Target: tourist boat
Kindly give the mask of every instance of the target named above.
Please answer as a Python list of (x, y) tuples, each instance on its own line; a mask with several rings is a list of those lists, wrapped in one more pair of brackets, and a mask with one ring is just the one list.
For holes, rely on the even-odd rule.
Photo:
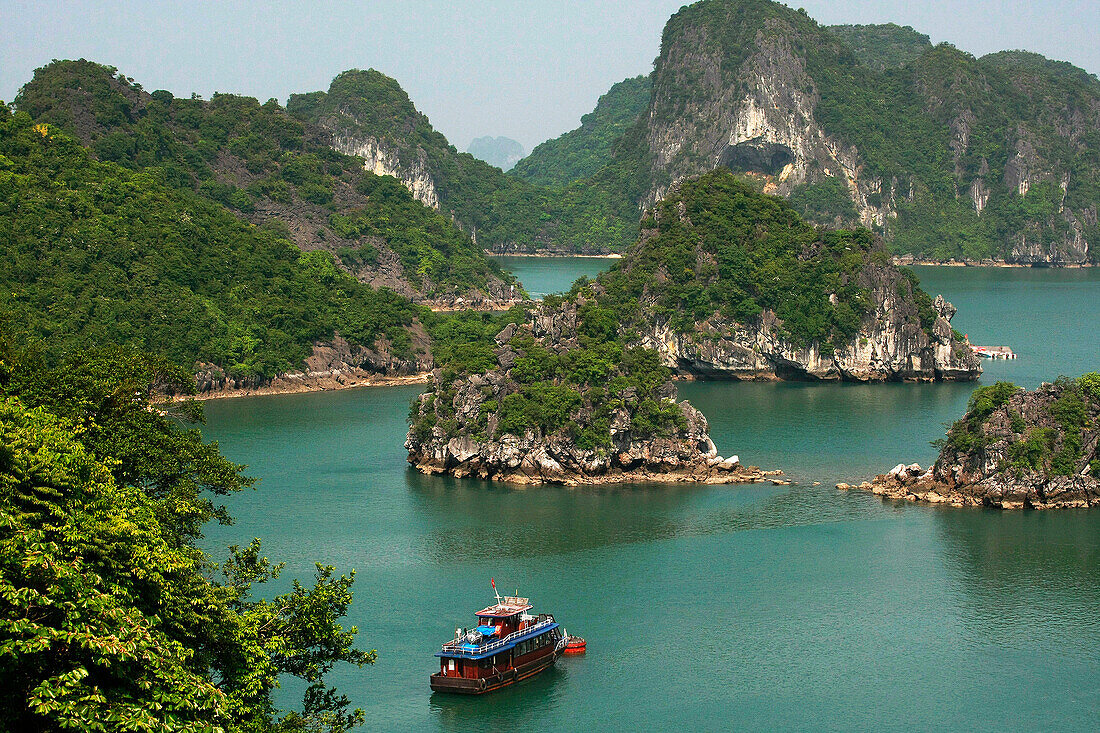
[(454, 640), (444, 643), (435, 656), (440, 657), (440, 670), (429, 677), (432, 691), (468, 694), (481, 694), (497, 690), (537, 674), (551, 667), (565, 649), (567, 640), (551, 614), (532, 614), (529, 599), (518, 597), (497, 597), (495, 604), (476, 613), (478, 624), (474, 629), (456, 629)]

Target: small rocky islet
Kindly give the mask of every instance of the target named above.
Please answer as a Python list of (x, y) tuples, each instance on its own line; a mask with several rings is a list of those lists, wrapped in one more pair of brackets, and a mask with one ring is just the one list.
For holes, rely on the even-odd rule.
[[(655, 352), (613, 344), (593, 352), (579, 345), (575, 307), (519, 326), (510, 323), (496, 338), (496, 367), (481, 373), (467, 374), (448, 379), (437, 369), (433, 389), (415, 401), (407, 443), (410, 462), (422, 473), (470, 477), (520, 484), (557, 483), (571, 485), (636, 482), (655, 483), (687, 482), (717, 484), (758, 482), (783, 473), (742, 466), (737, 456), (722, 458), (710, 438), (706, 418), (687, 401), (677, 403), (670, 370), (657, 363)], [(531, 372), (541, 376), (554, 372), (560, 375), (555, 381), (531, 381)]]
[(1062, 378), (1029, 392), (1005, 381), (977, 389), (971, 397), (966, 414), (949, 429), (935, 465), (925, 471), (917, 464), (895, 466), (890, 472), (858, 485), (838, 484), (838, 488), (866, 490), (885, 498), (955, 506), (981, 506), (1005, 509), (1086, 508), (1100, 506), (1100, 373), (1093, 372), (1076, 379)]

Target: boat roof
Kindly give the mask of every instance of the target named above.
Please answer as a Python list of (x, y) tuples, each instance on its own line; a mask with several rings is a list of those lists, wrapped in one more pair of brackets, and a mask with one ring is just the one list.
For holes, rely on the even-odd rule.
[(503, 600), (476, 613), (476, 616), (481, 617), (506, 618), (529, 610), (533, 607), (529, 602), (529, 598), (513, 597), (504, 597)]
[(515, 647), (519, 643), (546, 633), (561, 626), (556, 622), (552, 622), (513, 634), (504, 640), (488, 642), (482, 645), (460, 644), (448, 649), (434, 653), (436, 657), (478, 660), (489, 657)]

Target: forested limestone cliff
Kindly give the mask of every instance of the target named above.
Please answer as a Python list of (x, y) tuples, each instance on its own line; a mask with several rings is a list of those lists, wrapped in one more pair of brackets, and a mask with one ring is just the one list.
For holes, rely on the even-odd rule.
[[(803, 12), (766, 0), (704, 0), (680, 9), (667, 23), (653, 73), (648, 106), (614, 144), (601, 147), (603, 167), (586, 181), (630, 193), (639, 212), (656, 202), (680, 179), (723, 166), (745, 177), (762, 191), (787, 197), (800, 212), (815, 223), (842, 226), (861, 224), (884, 236), (892, 253), (926, 260), (1037, 265), (1084, 265), (1098, 262), (1100, 182), (1100, 80), (1071, 64), (1016, 50), (976, 58), (947, 44), (932, 46), (924, 35), (898, 25), (822, 27)], [(559, 140), (517, 166), (516, 172), (534, 181), (566, 168), (573, 151)], [(601, 136), (584, 125), (571, 135)]]
[(890, 265), (881, 244), (868, 230), (815, 230), (783, 200), (760, 193), (728, 171), (719, 170), (682, 183), (643, 220), (641, 237), (615, 266), (592, 282), (580, 279), (566, 297), (550, 296), (532, 310), (509, 314), (490, 349), (473, 340), (434, 371), (432, 388), (413, 403), (406, 446), (410, 462), (421, 471), (520, 482), (590, 483), (661, 480), (729, 482), (764, 479), (764, 473), (718, 457), (702, 415), (687, 402), (676, 402), (674, 375), (740, 379), (903, 380), (971, 380), (981, 373), (977, 358), (949, 326), (954, 309), (940, 297), (933, 302), (911, 274)]

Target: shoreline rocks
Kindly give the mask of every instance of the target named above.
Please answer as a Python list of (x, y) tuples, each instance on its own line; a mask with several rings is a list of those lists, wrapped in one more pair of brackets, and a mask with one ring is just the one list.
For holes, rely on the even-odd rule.
[(1005, 381), (977, 389), (971, 397), (967, 413), (951, 427), (936, 463), (925, 471), (917, 464), (898, 464), (891, 471), (859, 485), (837, 484), (838, 490), (860, 489), (886, 498), (955, 506), (980, 506), (1004, 509), (1100, 508), (1100, 374), (1092, 373), (1075, 380), (1064, 378), (1033, 391), (1025, 391)]
[(952, 486), (948, 482), (938, 481), (930, 469), (916, 474), (906, 472), (881, 474), (870, 481), (857, 485), (837, 484), (837, 489), (867, 491), (883, 498), (930, 504), (941, 504), (956, 507), (972, 506), (1005, 509), (1039, 509), (1100, 507), (1100, 482), (1087, 476), (1062, 476), (1047, 480), (1033, 474), (1014, 479), (992, 476), (974, 484)]
[(570, 450), (562, 451), (546, 446), (537, 446), (525, 451), (518, 447), (523, 441), (513, 436), (506, 436), (502, 441), (474, 446), (450, 446), (454, 442), (464, 439), (451, 439), (443, 452), (410, 451), (409, 462), (419, 472), (429, 475), (447, 475), (457, 478), (472, 478), (521, 485), (555, 484), (569, 486), (633, 483), (680, 483), (717, 484), (760, 483), (783, 473), (729, 462), (719, 456), (708, 458), (695, 456), (691, 446), (662, 446), (656, 451), (640, 446), (633, 452), (598, 456)]
[(197, 393), (195, 399), (207, 399), (334, 390), (351, 387), (390, 384), (423, 383), (430, 381), (431, 357), (428, 335), (418, 322), (408, 328), (414, 352), (409, 358), (396, 356), (385, 339), (380, 339), (373, 348), (354, 346), (338, 334), (330, 341), (313, 345), (312, 352), (302, 363), (299, 369), (279, 374), (271, 378), (257, 377), (234, 378), (215, 364), (198, 362), (194, 367)]

